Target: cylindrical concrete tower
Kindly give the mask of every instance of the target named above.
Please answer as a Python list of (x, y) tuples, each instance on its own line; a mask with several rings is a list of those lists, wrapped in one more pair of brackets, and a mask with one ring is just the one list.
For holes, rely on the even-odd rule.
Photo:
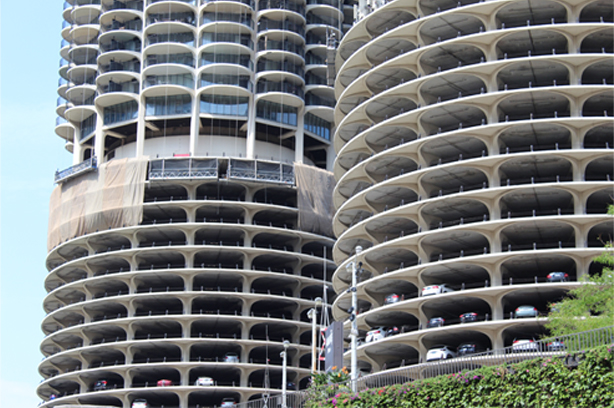
[(362, 337), (371, 329), (397, 327), (401, 333), (363, 344), (358, 348), (359, 364), (364, 371), (377, 371), (425, 361), (427, 350), (442, 344), (454, 349), (463, 343), (479, 343), (484, 349), (510, 346), (517, 339), (532, 339), (544, 333), (544, 315), (581, 277), (600, 270), (591, 260), (600, 253), (614, 226), (606, 212), (613, 195), (613, 5), (611, 1), (497, 0), (493, 1), (399, 0), (387, 2), (367, 2), (359, 7), (361, 19), (347, 32), (338, 50), (334, 146), (337, 151), (334, 230), (338, 238), (333, 257), (339, 266), (332, 281), (338, 296), (332, 309), (336, 320), (347, 318), (351, 295), (345, 291), (352, 279), (345, 265), (354, 259), (354, 247), (362, 245), (358, 324)]
[(326, 192), (332, 190), (332, 147), (334, 92), (327, 82), (327, 37), (342, 38), (343, 4), (336, 0), (196, 0), (70, 0), (65, 3), (56, 133), (66, 140), (66, 149), (73, 153), (73, 166), (56, 174), (57, 187), (51, 199), (47, 267), (43, 351), (45, 356), (38, 369), (44, 378), (37, 390), (45, 406), (76, 405), (131, 407), (135, 400), (146, 400), (150, 407), (212, 407), (229, 398), (237, 402), (281, 391), (283, 340), (288, 340), (289, 389), (306, 387), (311, 365), (311, 324), (306, 315), (326, 289), (330, 301), (335, 293), (323, 285), (332, 278), (332, 233)]

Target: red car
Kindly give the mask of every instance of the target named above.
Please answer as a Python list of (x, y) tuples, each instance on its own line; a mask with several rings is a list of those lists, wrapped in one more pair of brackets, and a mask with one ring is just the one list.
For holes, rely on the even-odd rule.
[(172, 381), (167, 379), (162, 379), (157, 382), (157, 386), (159, 387), (172, 386)]

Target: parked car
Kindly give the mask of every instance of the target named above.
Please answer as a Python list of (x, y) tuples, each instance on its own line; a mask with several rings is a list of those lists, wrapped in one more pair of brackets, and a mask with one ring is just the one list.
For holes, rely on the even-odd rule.
[(563, 351), (565, 350), (565, 346), (563, 341), (562, 341), (554, 340), (556, 341), (548, 342), (547, 345), (547, 350), (550, 351)]
[(554, 302), (556, 303), (551, 303), (550, 306), (550, 311), (553, 312), (558, 312), (560, 309), (558, 305), (558, 303)]
[(452, 358), (456, 357), (456, 353), (448, 346), (441, 346), (428, 350), (426, 358), (427, 362), (440, 360)]
[(387, 329), (386, 327), (377, 327), (367, 332), (366, 339), (366, 343), (368, 343), (380, 340), (386, 337)]
[(568, 281), (569, 277), (568, 273), (562, 272), (552, 272), (547, 275), (547, 281), (550, 282), (564, 282)]
[(487, 348), (483, 345), (479, 343), (475, 342), (467, 342), (469, 343), (464, 343), (458, 346), (457, 349), (457, 354), (458, 356), (462, 356), (472, 354), (479, 353), (487, 351)]
[(213, 386), (215, 385), (214, 380), (213, 378), (209, 377), (198, 377), (195, 382), (194, 385), (197, 386)]
[(402, 297), (395, 293), (393, 293), (385, 297), (384, 302), (383, 304), (386, 305), (396, 303), (401, 301), (402, 299)]
[(107, 380), (99, 380), (97, 381), (96, 381), (93, 388), (95, 392), (96, 391), (105, 390), (109, 388), (109, 385)]
[(157, 386), (160, 387), (172, 386), (173, 385), (171, 380), (166, 379), (162, 379), (158, 381), (157, 382)]
[(287, 389), (290, 390), (296, 390), (296, 383), (292, 382), (287, 382)]
[(220, 406), (222, 408), (227, 408), (234, 407), (236, 406), (234, 398), (224, 398)]
[(460, 318), (460, 322), (463, 323), (474, 322), (478, 321), (478, 313), (472, 312), (467, 312), (469, 313), (464, 313), (459, 316)]
[(136, 399), (134, 400), (133, 401), (131, 407), (134, 408), (150, 408), (146, 399)]
[(240, 361), (239, 357), (237, 353), (229, 352), (225, 354), (224, 358), (224, 362), (239, 363)]
[(539, 344), (533, 339), (514, 339), (512, 346), (512, 352), (535, 352), (539, 351)]
[(451, 292), (455, 291), (454, 290), (446, 285), (447, 284), (439, 284), (441, 285), (436, 285), (426, 286), (422, 288), (422, 296), (426, 296), (440, 294)]
[(539, 313), (537, 309), (533, 306), (529, 305), (524, 305), (517, 307), (515, 310), (514, 317), (516, 318), (520, 318), (537, 317)]
[(445, 322), (445, 319), (441, 317), (434, 317), (430, 319), (429, 320), (427, 324), (427, 328), (440, 327), (444, 326)]

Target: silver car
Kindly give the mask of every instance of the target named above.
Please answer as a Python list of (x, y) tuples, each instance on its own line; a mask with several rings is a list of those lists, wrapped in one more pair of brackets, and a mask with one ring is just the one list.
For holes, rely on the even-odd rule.
[(522, 318), (537, 317), (539, 313), (537, 308), (533, 306), (529, 305), (523, 305), (518, 307), (517, 307), (514, 313), (514, 317), (517, 318)]
[(456, 352), (451, 349), (450, 347), (446, 346), (443, 346), (434, 348), (428, 350), (426, 358), (427, 362), (440, 360), (452, 358), (456, 357)]
[(426, 286), (422, 288), (422, 296), (426, 296), (440, 294), (451, 292), (455, 291), (454, 290), (446, 285), (447, 284), (442, 284), (438, 285), (434, 285)]

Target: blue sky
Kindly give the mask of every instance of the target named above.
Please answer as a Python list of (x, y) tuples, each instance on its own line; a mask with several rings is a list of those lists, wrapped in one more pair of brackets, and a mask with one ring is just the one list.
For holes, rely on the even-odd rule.
[(53, 186), (53, 174), (56, 169), (68, 167), (71, 162), (70, 154), (64, 150), (64, 141), (54, 133), (59, 60), (60, 36), (63, 0), (29, 0), (25, 1), (3, 1), (0, 8), (0, 407), (9, 408), (35, 407), (40, 401), (34, 390), (41, 379), (37, 367), (42, 358), (39, 348), (43, 336), (40, 326), (43, 316), (42, 303), (45, 293), (44, 288), (48, 202)]

